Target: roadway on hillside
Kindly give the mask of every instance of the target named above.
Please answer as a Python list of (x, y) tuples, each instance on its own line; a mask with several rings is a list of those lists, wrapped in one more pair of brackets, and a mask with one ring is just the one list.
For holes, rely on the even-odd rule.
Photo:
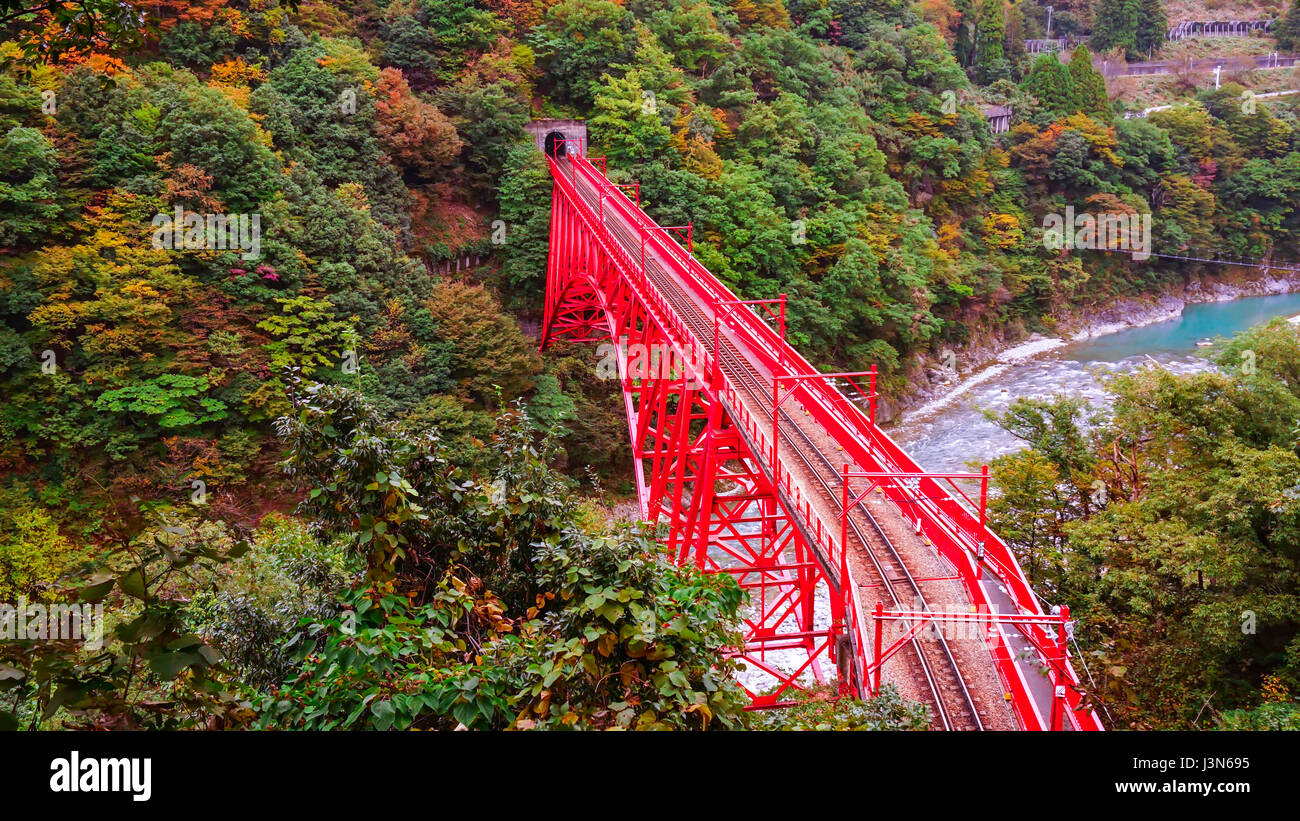
[(1200, 73), (1213, 71), (1217, 66), (1229, 71), (1241, 67), (1260, 69), (1285, 68), (1294, 66), (1298, 58), (1294, 55), (1267, 54), (1250, 56), (1235, 55), (1201, 58), (1190, 60), (1170, 60), (1137, 62), (1115, 61), (1094, 58), (1093, 65), (1105, 78), (1169, 74), (1184, 70)]

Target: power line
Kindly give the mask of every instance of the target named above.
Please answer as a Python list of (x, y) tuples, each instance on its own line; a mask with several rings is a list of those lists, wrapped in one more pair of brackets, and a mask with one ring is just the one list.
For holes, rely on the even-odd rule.
[(1216, 257), (1207, 257), (1161, 253), (1157, 252), (1142, 252), (1130, 249), (1120, 249), (1101, 248), (1088, 250), (1097, 250), (1112, 253), (1120, 253), (1135, 256), (1139, 253), (1143, 255), (1143, 260), (1134, 260), (1140, 262), (1149, 257), (1187, 261), (1195, 261), (1218, 265), (1228, 265), (1253, 268), (1263, 268), (1267, 270), (1279, 270), (1300, 273), (1300, 266), (1292, 264), (1282, 264), (1261, 260), (1254, 260), (1239, 258), (1233, 260)]

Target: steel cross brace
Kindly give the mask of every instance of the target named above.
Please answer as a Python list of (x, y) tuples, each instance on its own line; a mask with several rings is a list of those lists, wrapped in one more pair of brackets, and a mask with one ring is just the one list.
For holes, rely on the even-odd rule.
[(606, 180), (596, 182), (599, 187), (600, 191), (598, 202), (598, 220), (600, 224), (604, 225), (604, 209), (603, 207), (607, 188), (613, 188), (621, 192), (625, 189), (632, 189), (634, 193), (635, 201), (638, 208), (640, 207), (639, 186), (639, 182), (623, 184), (614, 183)]
[[(719, 361), (720, 331), (720, 324), (729, 318), (734, 308), (741, 305), (763, 305), (768, 318), (774, 318), (778, 320), (780, 340), (786, 341), (786, 294), (782, 293), (775, 299), (731, 300), (719, 300), (714, 303), (714, 371), (715, 385), (720, 384), (721, 378)], [(779, 352), (778, 363), (784, 368), (785, 350), (783, 346)], [(770, 305), (779, 304), (779, 312), (774, 312)], [(762, 318), (762, 314), (757, 315)]]
[[(789, 374), (772, 374), (773, 387), (772, 400), (772, 446), (771, 461), (774, 477), (774, 484), (780, 486), (779, 433), (779, 410), (783, 403), (799, 389), (804, 381), (815, 379), (824, 379), (845, 378), (857, 389), (857, 383), (853, 381), (853, 377), (869, 376), (871, 381), (871, 421), (874, 426), (876, 366), (873, 366), (870, 371), (860, 372)], [(794, 383), (784, 394), (780, 393), (781, 381), (788, 381)]]
[(641, 274), (644, 280), (646, 274), (645, 269), (646, 261), (645, 256), (646, 242), (650, 232), (656, 230), (665, 232), (686, 231), (687, 250), (688, 256), (693, 253), (693, 223), (688, 222), (686, 226), (662, 226), (652, 225), (648, 226), (642, 225), (640, 232)]
[[(841, 473), (846, 495), (844, 511), (846, 513), (850, 504), (855, 507), (886, 479), (914, 480), (947, 480), (951, 483), (957, 480), (977, 480), (981, 482), (980, 499), (977, 507), (981, 532), (987, 528), (987, 518), (986, 513), (989, 476), (989, 469), (987, 465), (982, 466), (980, 473), (951, 473), (884, 471), (849, 471), (847, 464)], [(864, 478), (872, 480), (870, 485), (862, 493), (855, 495), (850, 503), (847, 497), (849, 490), (849, 480), (853, 478)], [(974, 502), (954, 484), (953, 487), (974, 507)], [(980, 542), (979, 560), (983, 559), (983, 541)]]
[[(867, 666), (867, 673), (873, 695), (878, 695), (881, 684), (883, 664), (909, 642), (928, 624), (938, 622), (977, 624), (1008, 624), (1016, 626), (1029, 640), (1048, 662), (1053, 675), (1054, 692), (1052, 701), (1051, 730), (1062, 730), (1064, 714), (1068, 706), (1066, 699), (1066, 687), (1073, 687), (1065, 670), (1068, 653), (1067, 643), (1072, 626), (1068, 607), (1060, 607), (1058, 612), (1051, 614), (1019, 614), (990, 612), (974, 613), (924, 611), (885, 611), (882, 602), (877, 601), (873, 612), (874, 634), (874, 658)], [(886, 621), (914, 622), (904, 634), (887, 648), (883, 648), (883, 626)], [(1054, 654), (1040, 644), (1026, 628), (1030, 626), (1055, 627), (1057, 638)]]

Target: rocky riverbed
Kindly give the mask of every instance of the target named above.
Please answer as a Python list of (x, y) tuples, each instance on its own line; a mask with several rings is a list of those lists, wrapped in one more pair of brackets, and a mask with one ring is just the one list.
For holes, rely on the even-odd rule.
[(978, 335), (969, 343), (935, 355), (917, 356), (917, 371), (922, 377), (913, 381), (913, 389), (904, 395), (881, 398), (877, 416), (885, 423), (899, 421), (921, 408), (930, 408), (945, 395), (961, 389), (972, 378), (988, 379), (994, 375), (982, 376), (986, 370), (1019, 362), (1068, 343), (1171, 320), (1181, 315), (1186, 305), (1231, 301), (1245, 297), (1300, 293), (1300, 272), (1253, 272), (1237, 272), (1218, 278), (1205, 277), (1174, 285), (1159, 294), (1118, 297), (1110, 301), (1053, 317), (1056, 336), (1035, 333), (1021, 336), (1008, 336), (1002, 328), (989, 329)]

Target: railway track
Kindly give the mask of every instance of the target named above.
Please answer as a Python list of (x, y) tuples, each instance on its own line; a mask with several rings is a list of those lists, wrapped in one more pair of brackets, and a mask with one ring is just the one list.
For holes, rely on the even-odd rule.
[[(903, 662), (917, 680), (924, 681), (930, 696), (929, 701), (939, 726), (946, 730), (983, 730), (979, 710), (946, 639), (936, 631), (932, 641), (916, 635), (895, 663)], [(918, 581), (911, 573), (898, 548), (864, 502), (851, 513), (847, 522), (857, 541), (859, 555), (867, 560), (864, 568), (876, 576), (867, 583), (878, 586), (897, 610), (915, 606), (924, 611), (930, 610)], [(836, 487), (842, 479), (830, 458), (819, 448), (813, 438), (787, 410), (778, 410), (785, 441), (813, 479), (829, 508), (839, 512), (842, 503)], [(722, 338), (716, 354), (738, 386), (751, 400), (751, 408), (772, 421), (765, 404), (770, 403), (771, 385), (735, 348), (729, 340)], [(646, 257), (646, 273), (706, 347), (712, 336), (712, 320), (653, 259)], [(640, 254), (639, 241), (621, 221), (604, 219), (604, 223), (630, 255)], [(594, 212), (601, 213), (597, 197), (587, 180), (574, 176), (575, 188)]]
[[(919, 636), (910, 642), (914, 672), (920, 672), (932, 696), (932, 705), (939, 723), (946, 730), (983, 729), (977, 707), (960, 673), (960, 669), (945, 639), (939, 633), (929, 647)], [(930, 610), (920, 586), (903, 560), (900, 552), (873, 514), (864, 505), (854, 510), (848, 519), (848, 526), (860, 546), (859, 551), (875, 572), (875, 581), (889, 597), (895, 609), (908, 609), (915, 605), (923, 611)], [(815, 480), (822, 495), (837, 510), (841, 510), (841, 497), (835, 485), (842, 480), (832, 461), (788, 412), (783, 409), (779, 411), (781, 430), (792, 445), (791, 449)], [(719, 353), (734, 378), (738, 376), (752, 400), (771, 396), (770, 384), (765, 384), (758, 373), (725, 344)], [(793, 441), (788, 437), (792, 433), (799, 438)], [(762, 408), (761, 400), (752, 406)], [(868, 527), (872, 537), (863, 527), (864, 522)], [(770, 422), (770, 414), (764, 414)]]

